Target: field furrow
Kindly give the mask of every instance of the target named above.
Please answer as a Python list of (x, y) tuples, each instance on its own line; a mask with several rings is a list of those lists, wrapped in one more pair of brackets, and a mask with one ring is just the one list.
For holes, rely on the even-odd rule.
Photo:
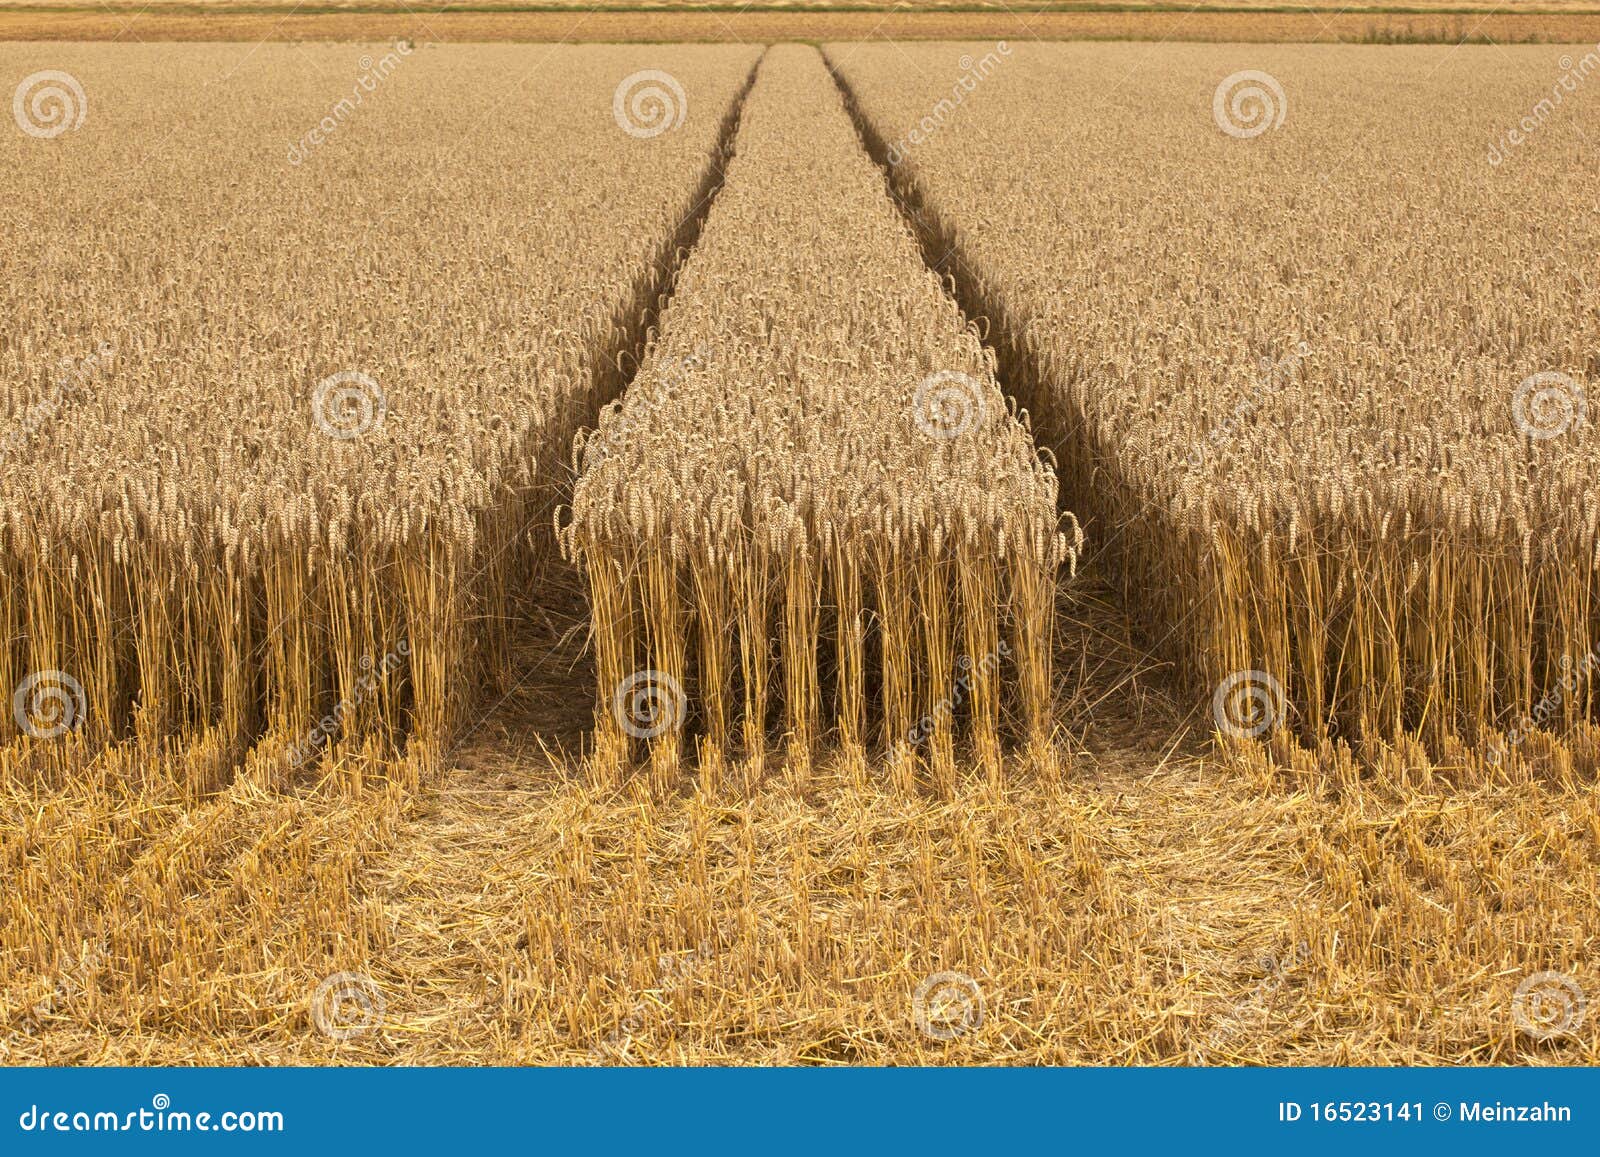
[(1050, 606), (1056, 570), (1076, 557), (1076, 522), (1058, 528), (1055, 477), (996, 384), (990, 356), (917, 252), (814, 49), (786, 46), (770, 49), (746, 105), (727, 178), (637, 377), (578, 447), (579, 477), (564, 543), (588, 575), (595, 626), (600, 760), (625, 757), (631, 739), (646, 740), (669, 777), (687, 732), (703, 736), (701, 753), (714, 759), (730, 750), (736, 729), (745, 756), (760, 759), (773, 726), (798, 762), (829, 734), (849, 748), (924, 749), (947, 781), (957, 727), (969, 728), (981, 763), (998, 768), (1000, 730), (1015, 716), (1020, 734), (1048, 739)]

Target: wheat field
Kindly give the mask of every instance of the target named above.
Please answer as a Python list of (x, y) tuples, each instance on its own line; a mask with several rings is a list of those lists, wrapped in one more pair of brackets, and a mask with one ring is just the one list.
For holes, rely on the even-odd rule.
[(0, 691), (0, 1064), (1600, 1064), (1600, 849), (1596, 450), (1587, 394), (1600, 377), (1588, 195), (1600, 166), (1583, 104), (1600, 98), (1600, 48), (958, 44), (448, 46), (400, 41), (368, 45), (0, 45), (16, 129), (0, 135), (6, 281), (0, 327)]
[[(724, 752), (735, 715), (743, 721), (742, 751), (759, 757), (765, 752), (770, 674), (796, 765), (832, 729), (846, 749), (883, 748), (894, 760), (924, 742), (942, 780), (953, 776), (955, 724), (969, 724), (976, 758), (998, 773), (1002, 687), (1014, 687), (1019, 725), (1041, 744), (1048, 739), (1050, 603), (1058, 569), (1070, 567), (1082, 537), (1069, 514), (1058, 529), (1055, 479), (994, 381), (991, 358), (921, 257), (815, 51), (782, 45), (769, 50), (743, 115), (722, 189), (639, 376), (576, 451), (584, 467), (575, 489), (566, 549), (584, 564), (594, 608), (600, 730), (613, 748), (665, 721), (612, 711), (613, 691), (643, 668), (662, 712), (678, 711), (687, 685), (702, 708), (708, 755)], [(676, 780), (682, 720), (649, 740), (663, 774)], [(938, 706), (962, 670), (969, 674), (963, 718)], [(735, 662), (743, 694), (737, 706), (725, 694)]]

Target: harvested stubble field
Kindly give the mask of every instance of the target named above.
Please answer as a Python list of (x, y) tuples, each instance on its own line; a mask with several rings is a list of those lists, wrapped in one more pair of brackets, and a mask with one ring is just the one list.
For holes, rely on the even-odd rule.
[[(1600, 876), (1593, 458), (1583, 387), (1600, 378), (1582, 199), (1600, 164), (1582, 118), (1588, 73), (1550, 110), (1531, 112), (1587, 50), (1232, 48), (984, 44), (887, 48), (529, 47), (29, 47), (0, 49), (0, 77), (68, 72), (66, 131), (3, 138), (0, 195), (13, 206), (1, 355), (6, 676), (21, 693), (0, 764), (0, 1050), (6, 1063), (1596, 1063)], [(1249, 68), (1260, 97), (1230, 103), (1223, 79)]]

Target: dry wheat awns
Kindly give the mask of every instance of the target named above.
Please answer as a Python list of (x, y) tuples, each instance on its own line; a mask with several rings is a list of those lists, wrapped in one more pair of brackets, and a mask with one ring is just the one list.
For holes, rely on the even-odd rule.
[[(925, 90), (963, 96), (937, 114), (960, 148), (905, 158), (959, 231), (963, 261), (928, 254), (999, 341), (998, 376), (917, 257), (808, 49), (774, 54), (726, 197), (664, 323), (651, 314), (691, 246), (676, 217), (716, 183), (735, 107), (757, 50), (419, 47), (296, 166), (283, 155), (351, 84), (359, 46), (0, 45), (0, 84), (42, 68), (72, 69), (91, 100), (86, 125), (44, 142), (0, 123), (0, 269), (0, 585), (11, 678), (39, 659), (68, 662), (89, 704), (82, 739), (0, 735), (0, 1065), (165, 1064), (1539, 1064), (1600, 1064), (1600, 724), (1530, 730), (1503, 761), (1471, 737), (1351, 736), (1353, 674), (1326, 672), (1345, 742), (1211, 744), (1202, 701), (1170, 683), (1150, 644), (1175, 627), (1201, 645), (1250, 611), (1180, 604), (1208, 545), (1183, 520), (1210, 516), (1228, 543), (1284, 540), (1237, 496), (1315, 495), (1320, 474), (1351, 468), (1374, 501), (1418, 470), (1372, 449), (1422, 432), (1382, 405), (1421, 406), (1441, 453), (1494, 463), (1506, 430), (1473, 390), (1450, 412), (1447, 338), (1500, 371), (1548, 361), (1592, 383), (1593, 283), (1593, 169), (1553, 120), (1489, 182), (1438, 136), (1524, 114), (1559, 49), (1275, 50), (951, 46), (888, 52), (857, 77), (871, 115), (933, 116)], [(599, 646), (682, 676), (686, 730), (658, 747), (661, 767), (720, 727), (734, 752), (807, 723), (812, 748), (769, 760), (805, 774), (616, 776), (617, 734), (603, 778), (583, 766), (593, 707), (582, 587), (591, 563), (611, 592)], [(1044, 631), (1010, 573), (1051, 554), (1012, 528), (1055, 532), (1052, 479), (998, 399), (995, 382), (1021, 388), (1069, 449), (1062, 467), (1123, 564), (1125, 606), (1096, 562), (1080, 580), (1060, 566), (1050, 722), (1071, 740), (992, 755), (1006, 729), (1027, 736)], [(1443, 639), (1469, 659), (1557, 629), (1540, 608), (1582, 569), (1545, 565), (1561, 538), (1492, 563), (1507, 592), (1541, 591)], [(1284, 620), (1337, 609), (1305, 654), (1375, 668), (1388, 612), (1336, 586), (1398, 582), (1370, 550), (1313, 602), (1288, 589)], [(1210, 102), (1224, 69), (1278, 69), (1292, 103), (1285, 125), (1219, 163)], [(315, 383), (344, 370), (373, 377), (388, 404), (375, 439), (310, 443)], [(1589, 501), (1579, 450), (1553, 439), (1472, 499), (1500, 496), (1566, 534), (1546, 467), (1568, 468), (1566, 502)], [(613, 119), (621, 79), (666, 70), (688, 97), (683, 123), (634, 137)], [(644, 361), (636, 386), (577, 447), (581, 568), (559, 564), (543, 488), (571, 484), (573, 437)], [(393, 568), (462, 583), (525, 513), (536, 537), (429, 620), (430, 587), (393, 595)], [(479, 696), (471, 678), (415, 692), (410, 642), (475, 669), (517, 659), (510, 694)], [(449, 742), (402, 731), (429, 695), (468, 714)], [(315, 761), (295, 758), (313, 721), (274, 725), (291, 694), (336, 723)], [(342, 977), (379, 1015), (330, 1033), (326, 993)], [(941, 975), (978, 1000), (932, 1033), (929, 997)], [(248, 678), (227, 691), (224, 617), (236, 595)], [(997, 698), (960, 671), (960, 658), (1004, 643)], [(458, 517), (474, 541), (449, 560), (414, 534)], [(345, 487), (355, 554), (343, 563), (323, 538)], [(1288, 536), (1356, 534), (1361, 519), (1318, 510)], [(1265, 561), (1224, 594), (1242, 609), (1271, 586)], [(1014, 71), (1032, 91), (961, 125)], [(380, 688), (335, 711), (368, 658)], [(1324, 409), (1364, 409), (1349, 448)], [(284, 507), (278, 524), (239, 507), (247, 490)], [(990, 550), (960, 572), (965, 526)], [(912, 721), (887, 734), (885, 686)], [(1415, 590), (1461, 584), (1442, 563)], [(746, 713), (747, 661), (765, 700)], [(938, 527), (954, 560), (929, 559)]]
[(992, 763), (1003, 721), (1015, 714), (1033, 736), (1048, 731), (1048, 659), (1053, 576), (1079, 547), (1075, 522), (1058, 529), (1055, 478), (995, 383), (991, 359), (922, 258), (813, 48), (771, 48), (745, 105), (728, 174), (638, 377), (574, 450), (581, 472), (564, 538), (589, 575), (596, 632), (601, 760), (625, 756), (630, 735), (651, 740), (656, 757), (671, 766), (689, 729), (703, 734), (702, 754), (725, 752), (738, 727), (745, 756), (759, 759), (770, 723), (800, 759), (831, 731), (843, 744), (894, 747), (927, 740), (935, 766), (948, 770), (956, 731), (968, 725), (982, 758)]
[[(834, 46), (828, 50), (884, 144), (903, 154), (895, 172), (992, 321), (1003, 364), (1061, 458), (1064, 494), (1089, 522), (1151, 637), (1205, 693), (1233, 672), (1266, 672), (1284, 688), (1279, 722), (1304, 736), (1419, 733), (1434, 747), (1450, 732), (1478, 740), (1532, 712), (1546, 726), (1595, 717), (1599, 668), (1600, 458), (1600, 323), (1594, 270), (1571, 259), (1600, 252), (1591, 194), (1600, 166), (1579, 114), (1552, 116), (1519, 152), (1503, 139), (1559, 77), (1555, 52), (1525, 48), (1468, 59), (1398, 48), (1379, 59), (1353, 49), (1176, 47), (1148, 68), (1138, 47), (1020, 45), (968, 93), (958, 57), (980, 57), (994, 46)], [(1230, 135), (1214, 106), (1226, 78), (1247, 68), (1267, 72), (1282, 89), (1257, 136)], [(1590, 420), (1558, 424), (1561, 405), (1587, 390)], [(1492, 163), (1492, 143), (1516, 155)]]
[[(620, 366), (711, 181), (724, 123), (759, 54), (755, 48), (570, 47), (464, 49), (386, 45), (271, 50), (242, 62), (227, 48), (5, 47), (6, 76), (46, 66), (71, 72), (93, 99), (82, 129), (50, 141), (0, 133), (0, 195), (9, 216), (0, 337), (0, 406), (9, 436), (0, 455), (0, 688), (0, 738), (17, 732), (8, 698), (29, 672), (66, 672), (84, 689), (80, 732), (92, 739), (201, 733), (214, 726), (239, 745), (273, 731), (299, 740), (341, 704), (333, 729), (346, 737), (447, 734), (484, 681), (504, 674), (510, 598), (531, 571), (530, 527), (542, 530), (573, 432), (621, 385)], [(614, 116), (614, 93), (627, 75), (666, 66), (679, 78), (686, 106), (669, 133), (631, 136)]]

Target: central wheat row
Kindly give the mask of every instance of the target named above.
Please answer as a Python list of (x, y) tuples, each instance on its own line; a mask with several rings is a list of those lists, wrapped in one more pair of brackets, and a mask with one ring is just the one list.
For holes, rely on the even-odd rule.
[(686, 732), (702, 733), (701, 760), (725, 753), (739, 723), (745, 755), (758, 762), (771, 724), (802, 763), (828, 730), (846, 747), (928, 745), (935, 768), (950, 768), (955, 732), (968, 720), (979, 758), (993, 766), (1003, 720), (1015, 713), (1033, 737), (1047, 731), (1052, 595), (1057, 568), (1077, 552), (1077, 524), (1058, 529), (1055, 478), (996, 385), (990, 356), (922, 259), (814, 49), (770, 49), (746, 103), (727, 176), (638, 377), (576, 451), (581, 470), (564, 543), (585, 568), (592, 596), (600, 700), (598, 754), (603, 761), (624, 757), (630, 736), (652, 740), (658, 767), (676, 764)]

